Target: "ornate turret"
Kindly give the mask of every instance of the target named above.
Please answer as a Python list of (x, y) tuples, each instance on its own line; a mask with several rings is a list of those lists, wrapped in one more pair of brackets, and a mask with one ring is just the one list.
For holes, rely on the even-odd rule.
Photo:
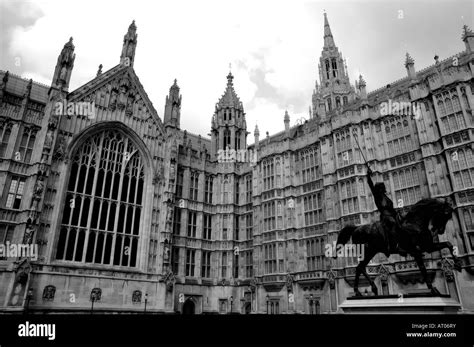
[(72, 71), (74, 64), (75, 56), (74, 51), (75, 47), (73, 44), (73, 39), (72, 36), (64, 46), (58, 58), (53, 77), (52, 83), (52, 87), (66, 90), (68, 89)]
[(177, 80), (175, 78), (174, 83), (170, 88), (169, 94), (166, 98), (165, 106), (164, 119), (164, 125), (174, 127), (178, 129), (180, 128), (180, 113), (181, 109), (182, 95), (180, 95), (180, 89), (177, 84)]
[(211, 133), (212, 151), (211, 156), (215, 157), (219, 150), (232, 149), (239, 150), (248, 148), (246, 140), (247, 134), (245, 115), (244, 109), (242, 103), (234, 90), (233, 79), (234, 77), (230, 71), (227, 78), (227, 84), (225, 92), (217, 102), (211, 125)]
[(236, 93), (234, 89), (233, 82), (233, 78), (234, 78), (231, 72), (230, 71), (227, 77), (227, 84), (226, 89), (224, 93), (218, 102), (218, 108), (222, 109), (223, 108), (232, 108), (237, 109), (243, 111), (243, 108), (242, 103)]
[(122, 52), (120, 58), (120, 63), (126, 66), (133, 66), (136, 47), (137, 45), (137, 37), (135, 21), (133, 20), (129, 27), (127, 32), (124, 37), (123, 44)]
[(465, 43), (466, 49), (466, 51), (471, 52), (473, 52), (474, 50), (474, 34), (472, 30), (466, 25), (464, 25), (463, 28), (463, 32), (462, 39)]
[(411, 79), (415, 79), (416, 77), (416, 73), (414, 65), (414, 59), (410, 56), (408, 52), (406, 54), (405, 66), (407, 70), (408, 75), (410, 78)]

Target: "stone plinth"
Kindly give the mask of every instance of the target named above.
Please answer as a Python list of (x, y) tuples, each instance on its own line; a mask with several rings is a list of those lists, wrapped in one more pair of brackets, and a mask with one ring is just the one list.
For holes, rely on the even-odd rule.
[(409, 313), (413, 314), (434, 313), (455, 313), (459, 311), (461, 307), (460, 303), (448, 295), (442, 295), (434, 296), (430, 293), (420, 293), (416, 294), (405, 294), (401, 296), (396, 295), (378, 296), (348, 297), (340, 306), (340, 309), (345, 313), (368, 314), (382, 314), (386, 313), (405, 314)]

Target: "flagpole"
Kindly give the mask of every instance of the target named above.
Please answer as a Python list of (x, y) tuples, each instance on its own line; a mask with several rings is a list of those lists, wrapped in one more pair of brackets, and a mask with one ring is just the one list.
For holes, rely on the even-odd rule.
[(354, 137), (357, 145), (364, 161), (367, 167), (370, 169), (370, 168), (367, 161), (361, 148), (358, 140), (358, 136), (354, 128), (353, 135)]

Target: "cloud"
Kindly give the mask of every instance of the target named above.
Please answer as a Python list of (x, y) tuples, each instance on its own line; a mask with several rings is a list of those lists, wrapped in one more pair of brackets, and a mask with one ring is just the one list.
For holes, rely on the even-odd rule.
[(32, 30), (38, 19), (45, 15), (38, 5), (32, 2), (17, 2), (4, 0), (0, 0), (0, 26), (1, 30), (0, 39), (0, 47), (1, 57), (0, 55), (1, 68), (12, 71), (12, 73), (17, 73), (21, 71), (21, 66), (23, 62), (20, 55), (10, 52), (11, 46), (15, 44), (19, 33), (23, 33), (29, 30)]
[[(162, 118), (165, 99), (176, 77), (183, 96), (181, 127), (191, 132), (208, 136), (215, 104), (224, 92), (231, 62), (235, 89), (244, 105), (249, 129), (252, 133), (257, 119), (262, 134), (267, 130), (272, 134), (284, 129), (283, 116), (286, 108), (290, 112), (291, 124), (301, 117), (307, 117), (315, 81), (318, 77), (318, 64), (323, 42), (323, 8), (327, 13), (336, 44), (347, 59), (350, 77), (353, 82), (359, 71), (364, 75), (369, 92), (405, 76), (404, 56), (407, 49), (414, 58), (416, 70), (432, 64), (434, 54), (438, 53), (441, 58), (454, 54), (464, 49), (460, 36), (462, 24), (472, 24), (472, 3), (462, 0), (426, 2), (325, 1), (249, 0), (221, 0), (133, 1), (120, 0), (108, 1), (82, 0), (45, 0), (40, 2), (0, 0), (1, 20), (1, 68), (46, 84), (50, 83), (58, 55), (70, 36), (74, 37), (76, 59), (71, 82), (71, 91), (95, 77), (99, 63), (104, 65), (103, 72), (119, 63), (123, 37), (132, 19), (137, 23), (138, 41), (134, 68), (158, 113)], [(404, 10), (404, 19), (398, 19), (399, 9)], [(15, 66), (15, 60), (21, 58), (21, 66)]]

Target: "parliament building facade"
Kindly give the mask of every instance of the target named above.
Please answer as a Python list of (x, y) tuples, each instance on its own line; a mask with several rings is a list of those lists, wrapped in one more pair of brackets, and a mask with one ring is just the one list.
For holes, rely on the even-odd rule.
[[(162, 118), (158, 114), (133, 69), (137, 40), (136, 25), (132, 22), (125, 36), (119, 64), (104, 73), (101, 66), (96, 77), (72, 92), (68, 88), (74, 68), (75, 48), (71, 39), (60, 52), (51, 85), (43, 85), (0, 70), (0, 244), (37, 246), (37, 256), (3, 256), (0, 260), (0, 312), (19, 312), (27, 308), (33, 312), (123, 312), (223, 314), (235, 313), (316, 314), (344, 312), (343, 305), (352, 294), (357, 260), (354, 256), (330, 258), (325, 253), (345, 224), (367, 224), (380, 218), (366, 181), (365, 157), (374, 173), (373, 181), (384, 182), (392, 200), (402, 211), (426, 196), (450, 200), (455, 209), (443, 237), (453, 243), (462, 262), (462, 272), (455, 272), (446, 250), (425, 256), (428, 272), (441, 293), (449, 295), (451, 312), (474, 312), (474, 47), (474, 33), (465, 25), (462, 34), (465, 50), (443, 60), (436, 57), (433, 65), (418, 71), (408, 52), (405, 59), (406, 77), (369, 93), (362, 75), (354, 85), (350, 83), (346, 63), (336, 45), (324, 14), (324, 44), (319, 63), (319, 77), (314, 90), (308, 119), (290, 127), (290, 114), (282, 115), (282, 132), (261, 137), (256, 126), (252, 138), (246, 122), (244, 107), (234, 88), (234, 76), (229, 72), (225, 89), (209, 119), (211, 130), (208, 138), (181, 129), (181, 94), (176, 79), (169, 90)], [(412, 257), (378, 255), (368, 266), (368, 272), (384, 295), (401, 295), (427, 291)], [(370, 285), (361, 281), (362, 291), (370, 295)]]

